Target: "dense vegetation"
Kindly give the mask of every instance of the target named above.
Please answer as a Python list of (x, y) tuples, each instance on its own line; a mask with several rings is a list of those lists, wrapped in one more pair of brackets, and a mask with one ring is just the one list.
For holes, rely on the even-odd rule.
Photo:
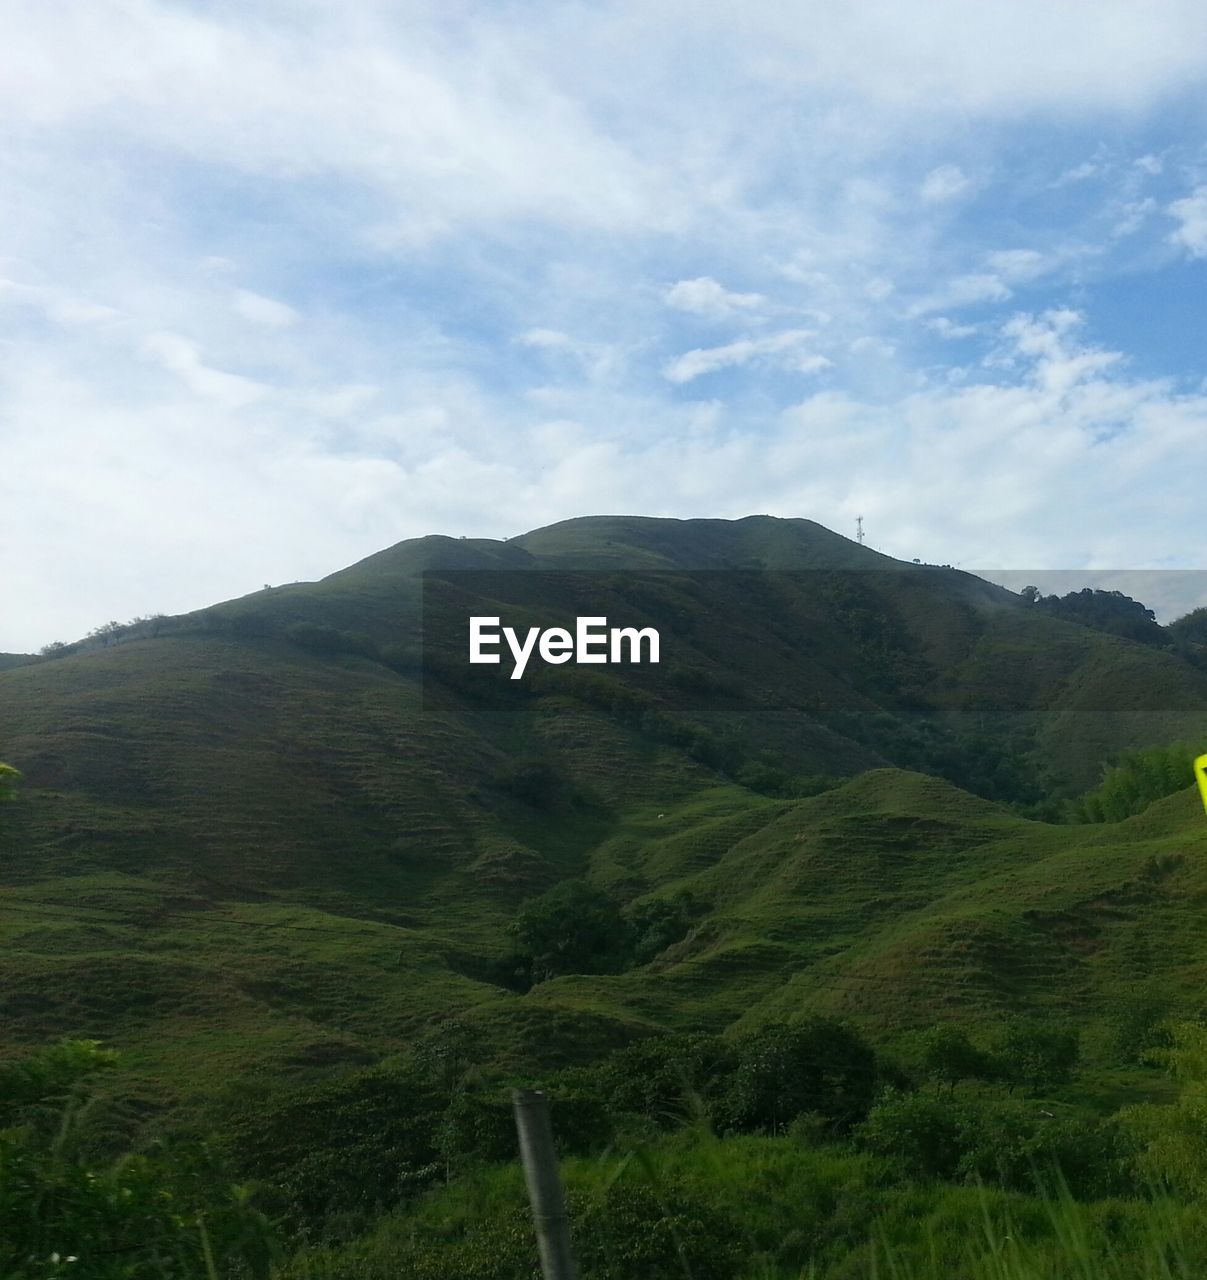
[[(1203, 1273), (1207, 1182), (1201, 977), (1206, 962), (1207, 830), (1188, 769), (1207, 732), (1202, 618), (1159, 627), (1143, 605), (1112, 592), (1018, 597), (948, 568), (897, 564), (799, 520), (577, 521), (502, 543), (434, 538), (400, 546), (317, 584), (293, 584), (184, 617), (118, 623), (0, 670), (1, 844), (0, 1275), (383, 1277), (531, 1280), (535, 1264), (508, 1103), (510, 1086), (540, 1084), (550, 1093), (585, 1277), (646, 1277), (1189, 1277)], [(518, 686), (466, 668), (455, 623), (472, 609), (546, 622), (589, 610), (665, 632), (662, 670), (537, 669)]]
[(1154, 611), (1117, 590), (1106, 591), (1087, 587), (1061, 596), (1054, 595), (1042, 596), (1035, 587), (1025, 587), (1021, 595), (1037, 608), (1055, 617), (1062, 618), (1143, 644), (1162, 646), (1170, 644), (1165, 631), (1157, 622)]
[(1069, 810), (1072, 820), (1092, 822), (1117, 822), (1141, 813), (1155, 802), (1183, 790), (1193, 775), (1193, 762), (1200, 751), (1187, 744), (1173, 744), (1124, 753), (1118, 760), (1109, 764), (1100, 785), (1071, 804)]
[(214, 1273), (267, 1276), (278, 1253), (268, 1221), (253, 1204), (251, 1189), (236, 1183), (204, 1144), (144, 1145), (134, 1152), (115, 1140), (112, 1128), (121, 1126), (110, 1099), (94, 1087), (94, 1077), (112, 1068), (117, 1057), (91, 1041), (68, 1041), (0, 1068), (0, 1268), (10, 1280), (41, 1280), (45, 1277), (75, 1276), (109, 1280), (151, 1280), (199, 1277)]
[[(950, 1025), (915, 1034), (891, 1053), (876, 1050), (847, 1024), (812, 1018), (730, 1040), (702, 1035), (657, 1037), (545, 1079), (567, 1172), (578, 1254), (591, 1276), (797, 1277), (816, 1267), (833, 1277), (873, 1277), (886, 1262), (902, 1275), (936, 1277), (959, 1267), (998, 1277), (1093, 1275), (1193, 1277), (1206, 1262), (1207, 1148), (1201, 1132), (1207, 1037), (1201, 1025), (1176, 1024), (1156, 1036), (1151, 1050), (1180, 1080), (1176, 1101), (1111, 1109), (1079, 1088), (1077, 1036), (1050, 1025), (1021, 1021), (1008, 1025), (993, 1045), (978, 1046)], [(506, 1077), (476, 1073), (465, 1040), (450, 1026), (444, 1053), (431, 1051), (232, 1109), (215, 1144), (116, 1137), (123, 1099), (97, 1085), (115, 1066), (115, 1056), (91, 1042), (64, 1042), (6, 1067), (0, 1145), (0, 1263), (12, 1277), (296, 1276), (526, 1280), (534, 1275), (532, 1232), (516, 1167)]]

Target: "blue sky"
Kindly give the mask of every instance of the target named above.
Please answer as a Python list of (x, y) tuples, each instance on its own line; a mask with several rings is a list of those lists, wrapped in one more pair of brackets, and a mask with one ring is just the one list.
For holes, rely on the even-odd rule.
[[(169, 3), (153, 0), (0, 0), (0, 534), (7, 555), (0, 649), (32, 649), (115, 618), (193, 608), (273, 583), (318, 577), (403, 538), (433, 532), (503, 537), (571, 515), (806, 516), (850, 535), (862, 513), (872, 546), (904, 558), (1023, 570), (1197, 569), (1206, 454), (1207, 11), (1197, 0), (784, 3), (663, 0), (626, 3)], [(1203, 602), (1187, 587), (1165, 610)]]

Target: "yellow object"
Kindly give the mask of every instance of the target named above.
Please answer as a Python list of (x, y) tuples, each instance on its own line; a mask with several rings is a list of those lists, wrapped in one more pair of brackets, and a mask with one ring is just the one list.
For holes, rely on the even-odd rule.
[(1194, 762), (1195, 775), (1204, 804), (1205, 809), (1207, 809), (1207, 753), (1196, 758)]

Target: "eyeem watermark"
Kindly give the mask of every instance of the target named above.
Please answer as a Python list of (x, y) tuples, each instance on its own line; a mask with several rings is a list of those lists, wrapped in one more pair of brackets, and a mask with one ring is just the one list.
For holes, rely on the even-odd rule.
[(520, 680), (534, 652), (546, 663), (557, 665), (572, 661), (579, 664), (660, 663), (660, 636), (656, 628), (608, 627), (606, 617), (577, 617), (574, 632), (558, 627), (543, 629), (531, 626), (522, 637), (516, 629), (500, 625), (500, 617), (471, 616), (469, 620), (469, 660), (471, 664), (499, 664), (502, 659), (499, 650), (505, 641), (515, 663), (509, 679)]

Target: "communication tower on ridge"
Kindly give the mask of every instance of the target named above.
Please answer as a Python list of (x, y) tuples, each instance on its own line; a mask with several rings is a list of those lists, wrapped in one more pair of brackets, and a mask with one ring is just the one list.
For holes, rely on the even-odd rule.
[(863, 528), (863, 517), (861, 515), (857, 517), (857, 543), (861, 546), (863, 545), (865, 536)]

